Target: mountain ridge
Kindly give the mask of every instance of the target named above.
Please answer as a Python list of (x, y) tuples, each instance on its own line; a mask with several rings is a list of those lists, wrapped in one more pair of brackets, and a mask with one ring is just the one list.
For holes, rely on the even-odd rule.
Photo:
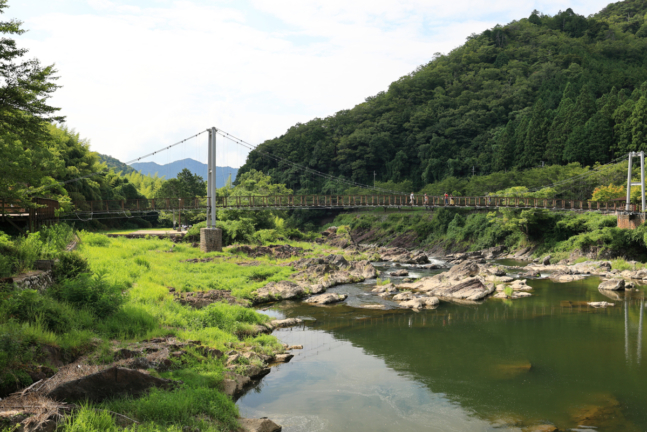
[[(166, 179), (174, 178), (185, 168), (189, 169), (192, 173), (200, 176), (206, 181), (208, 170), (208, 165), (190, 158), (174, 161), (167, 164), (161, 165), (154, 162), (139, 162), (128, 165), (111, 156), (99, 154), (101, 162), (105, 162), (109, 168), (113, 168), (117, 172), (122, 172), (122, 174), (128, 174), (132, 172), (139, 172), (144, 175), (154, 176), (155, 174)], [(234, 182), (239, 169), (228, 166), (224, 167), (216, 166), (216, 186), (219, 188), (225, 185), (230, 174), (231, 174), (231, 181)]]
[[(569, 9), (552, 16), (533, 11), (528, 17), (469, 36), (465, 44), (444, 55), (440, 55), (410, 74), (395, 81), (384, 91), (351, 108), (322, 119), (318, 118), (291, 127), (283, 135), (266, 141), (250, 153), (240, 172), (256, 169), (272, 176), (274, 181), (311, 191), (332, 192), (339, 188), (334, 181), (314, 181), (308, 173), (280, 161), (282, 157), (322, 172), (372, 185), (374, 171), (379, 182), (410, 180), (415, 188), (447, 178), (532, 168), (545, 165), (579, 162), (584, 165), (606, 162), (628, 151), (647, 149), (647, 131), (643, 134), (631, 125), (647, 123), (647, 101), (639, 103), (647, 94), (647, 40), (646, 3), (642, 0), (628, 0), (609, 5), (595, 15), (584, 17)], [(279, 158), (267, 158), (265, 152)]]

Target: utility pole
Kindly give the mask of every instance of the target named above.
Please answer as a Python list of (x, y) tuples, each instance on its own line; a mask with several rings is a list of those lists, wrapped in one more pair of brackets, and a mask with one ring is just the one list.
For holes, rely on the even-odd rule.
[(376, 186), (376, 173), (374, 169), (374, 190)]
[(472, 174), (474, 177), (475, 173), (475, 166), (473, 166), (472, 169)]
[(541, 163), (541, 167), (544, 168), (544, 164), (545, 164), (543, 160)]

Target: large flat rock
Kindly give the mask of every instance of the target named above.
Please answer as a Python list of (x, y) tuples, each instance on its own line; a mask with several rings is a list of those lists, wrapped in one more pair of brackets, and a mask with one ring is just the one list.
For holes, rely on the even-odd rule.
[(176, 382), (169, 380), (154, 377), (143, 371), (114, 367), (60, 384), (48, 393), (47, 397), (56, 400), (75, 401), (84, 400), (99, 402), (109, 398), (128, 396), (140, 396), (153, 387), (169, 389), (173, 387)]
[(268, 419), (240, 419), (241, 428), (240, 432), (281, 432), (282, 428), (281, 426)]
[(271, 282), (257, 291), (256, 300), (259, 301), (263, 301), (282, 300), (299, 298), (306, 295), (305, 289), (293, 282), (285, 281), (279, 282)]

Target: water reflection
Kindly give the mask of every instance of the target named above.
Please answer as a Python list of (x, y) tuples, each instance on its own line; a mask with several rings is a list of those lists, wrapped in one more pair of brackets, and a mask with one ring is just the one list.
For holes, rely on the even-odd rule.
[[(607, 299), (597, 288), (598, 279), (591, 279), (565, 284), (557, 284), (544, 280), (530, 280), (534, 297), (512, 301), (489, 300), (479, 305), (461, 305), (442, 303), (438, 309), (419, 313), (396, 309), (383, 311), (360, 309), (343, 304), (323, 308), (286, 302), (275, 305), (272, 313), (289, 317), (313, 317), (300, 328), (279, 331), (275, 334), (285, 343), (305, 345), (293, 360), (265, 378), (259, 392), (246, 395), (238, 402), (243, 415), (268, 416), (286, 425), (285, 432), (324, 431), (514, 430), (533, 425), (551, 423), (563, 430), (584, 426), (596, 426), (599, 431), (647, 431), (647, 368), (641, 364), (644, 293), (626, 292), (615, 307), (603, 309), (590, 308), (587, 303)], [(357, 284), (334, 288), (338, 292), (353, 293), (349, 303), (365, 295), (371, 284)]]

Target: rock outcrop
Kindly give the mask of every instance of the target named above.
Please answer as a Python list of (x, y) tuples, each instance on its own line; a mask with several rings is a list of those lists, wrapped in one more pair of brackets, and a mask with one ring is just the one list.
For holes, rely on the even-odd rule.
[(488, 282), (487, 277), (491, 275), (490, 266), (478, 264), (472, 261), (465, 261), (460, 264), (453, 267), (447, 272), (424, 278), (417, 282), (399, 285), (399, 289), (408, 289), (413, 290), (442, 299), (451, 300), (465, 300), (478, 301), (483, 299), (492, 294), (495, 289), (494, 283)]
[(312, 294), (319, 294), (331, 287), (342, 284), (361, 282), (367, 279), (378, 277), (378, 272), (368, 260), (356, 261), (349, 261), (342, 255), (329, 255), (325, 257), (305, 258), (289, 264), (299, 272), (291, 276), (294, 281), (306, 291)]
[(283, 300), (299, 298), (303, 297), (307, 294), (305, 288), (293, 282), (287, 281), (282, 281), (280, 282), (271, 282), (257, 291), (255, 301), (259, 303), (276, 300)]
[(426, 264), (430, 263), (428, 256), (423, 251), (409, 251), (403, 248), (379, 248), (377, 251), (382, 261), (388, 261), (397, 263), (412, 264)]

